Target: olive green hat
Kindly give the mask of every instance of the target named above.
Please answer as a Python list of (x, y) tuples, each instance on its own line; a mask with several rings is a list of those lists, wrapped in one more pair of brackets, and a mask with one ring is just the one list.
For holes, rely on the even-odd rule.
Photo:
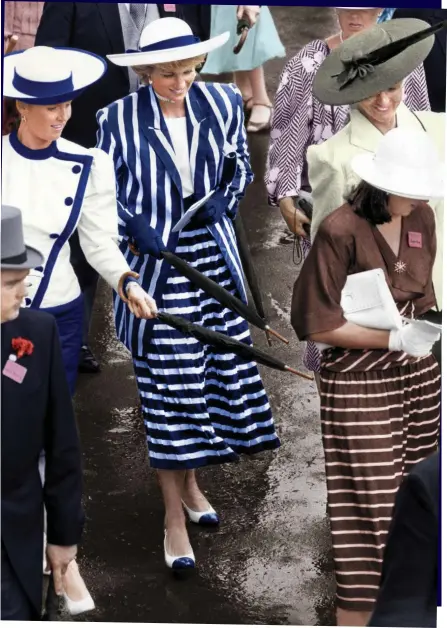
[(347, 105), (357, 103), (392, 87), (403, 80), (423, 62), (430, 52), (434, 44), (434, 33), (447, 26), (447, 21), (431, 26), (426, 21), (410, 18), (401, 18), (378, 24), (349, 38), (329, 54), (316, 73), (313, 86), (313, 92), (316, 98), (326, 105)]

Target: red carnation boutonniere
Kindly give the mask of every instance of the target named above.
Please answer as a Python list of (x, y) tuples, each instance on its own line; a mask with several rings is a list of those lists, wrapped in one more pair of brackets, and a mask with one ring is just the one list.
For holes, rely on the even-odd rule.
[(30, 355), (33, 353), (34, 347), (33, 343), (31, 341), (21, 337), (12, 339), (12, 347), (13, 351), (17, 354), (17, 359), (21, 358), (25, 355)]
[(10, 354), (2, 373), (4, 375), (15, 382), (20, 384), (22, 383), (27, 372), (27, 368), (17, 362), (19, 359), (26, 355), (31, 355), (34, 349), (34, 345), (31, 341), (21, 337), (12, 339), (12, 348), (14, 352)]

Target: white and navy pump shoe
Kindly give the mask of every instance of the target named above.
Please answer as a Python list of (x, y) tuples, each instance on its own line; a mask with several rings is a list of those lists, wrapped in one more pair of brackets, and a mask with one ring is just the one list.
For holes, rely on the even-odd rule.
[(199, 512), (191, 510), (184, 502), (182, 502), (185, 510), (191, 522), (199, 525), (206, 526), (218, 526), (220, 522), (219, 516), (217, 514), (215, 510), (211, 507), (208, 510)]
[(166, 547), (166, 541), (167, 533), (165, 529), (164, 544), (164, 554), (166, 566), (174, 571), (184, 571), (191, 570), (195, 568), (195, 557), (193, 552), (186, 554), (182, 556), (173, 556), (168, 553)]

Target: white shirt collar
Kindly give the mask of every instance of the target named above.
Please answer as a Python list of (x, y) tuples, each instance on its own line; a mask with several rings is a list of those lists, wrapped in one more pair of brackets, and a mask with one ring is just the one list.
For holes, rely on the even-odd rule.
[(124, 3), (128, 11), (130, 12), (130, 3)]

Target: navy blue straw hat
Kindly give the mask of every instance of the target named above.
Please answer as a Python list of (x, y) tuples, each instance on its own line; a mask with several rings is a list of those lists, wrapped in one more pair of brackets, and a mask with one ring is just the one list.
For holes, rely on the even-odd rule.
[(226, 32), (203, 42), (193, 35), (192, 30), (186, 22), (178, 18), (167, 17), (155, 20), (145, 27), (141, 35), (138, 50), (128, 50), (124, 53), (107, 55), (108, 59), (116, 65), (123, 66), (153, 65), (163, 63), (168, 63), (202, 56), (222, 46), (228, 41), (230, 33)]
[(4, 57), (3, 68), (3, 95), (29, 104), (48, 105), (71, 101), (82, 93), (87, 87), (100, 79), (107, 70), (107, 62), (99, 56), (84, 51), (68, 48), (54, 48), (43, 46), (37, 46), (26, 50), (9, 54)]

